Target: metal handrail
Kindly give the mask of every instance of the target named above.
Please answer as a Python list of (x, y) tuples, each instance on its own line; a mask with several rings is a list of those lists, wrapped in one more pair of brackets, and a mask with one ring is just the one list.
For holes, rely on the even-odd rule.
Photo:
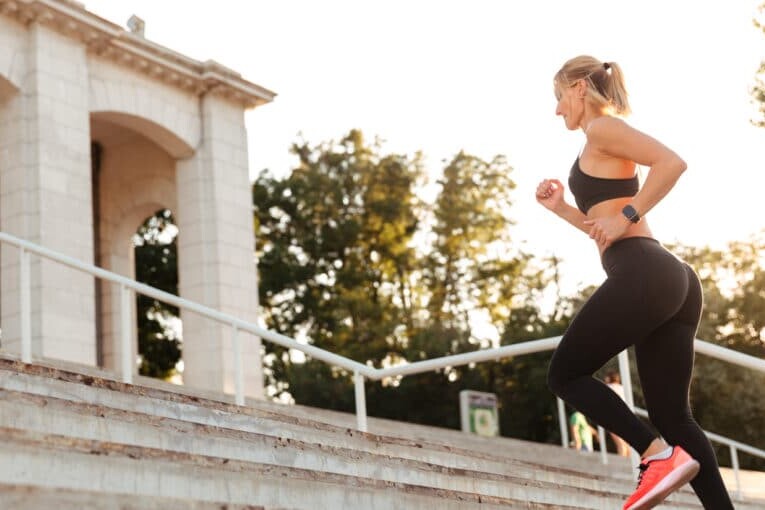
[[(32, 363), (31, 334), (31, 307), (30, 252), (46, 258), (119, 285), (122, 317), (121, 323), (122, 381), (132, 384), (133, 370), (130, 352), (132, 329), (129, 318), (130, 292), (136, 292), (193, 312), (232, 327), (235, 365), (235, 400), (238, 405), (244, 405), (242, 358), (238, 332), (245, 331), (283, 347), (297, 350), (316, 359), (352, 372), (355, 388), (357, 427), (360, 431), (367, 431), (367, 419), (365, 399), (365, 377), (373, 380), (410, 375), (451, 367), (552, 350), (556, 348), (561, 339), (560, 336), (415, 362), (382, 369), (372, 367), (308, 344), (301, 343), (285, 335), (271, 331), (231, 315), (166, 292), (8, 234), (0, 231), (0, 240), (20, 248), (20, 284), (21, 356), (24, 363)], [(765, 373), (765, 360), (697, 339), (694, 344), (696, 352), (741, 366)], [(710, 440), (729, 445), (736, 479), (736, 493), (740, 496), (739, 472), (737, 450), (765, 458), (764, 451), (719, 435), (705, 431)], [(648, 415), (645, 411), (633, 405), (627, 354), (624, 350), (619, 356), (619, 364), (628, 404), (637, 414)], [(559, 416), (563, 446), (568, 447), (563, 403), (558, 399)], [(608, 461), (603, 454), (603, 463)]]
[[(33, 253), (102, 279), (118, 284), (121, 288), (133, 291), (199, 314), (242, 331), (246, 331), (283, 347), (299, 350), (310, 356), (335, 366), (370, 377), (375, 376), (375, 369), (355, 361), (308, 344), (300, 343), (289, 337), (263, 328), (255, 324), (245, 321), (234, 316), (177, 296), (130, 279), (123, 276), (40, 246), (0, 231), (0, 242), (6, 242), (22, 249), (21, 266), (22, 280), (29, 278), (28, 258), (23, 253)], [(22, 328), (22, 353), (27, 352), (21, 358), (29, 363), (31, 355), (31, 333), (29, 328)], [(132, 381), (132, 370), (122, 374), (127, 383)], [(22, 304), (22, 310), (28, 306), (28, 301)], [(22, 296), (22, 300), (28, 300), (28, 296)]]
[(561, 336), (531, 341), (496, 348), (486, 349), (465, 353), (398, 365), (390, 368), (376, 370), (375, 374), (368, 378), (376, 380), (391, 377), (409, 375), (436, 370), (443, 368), (459, 366), (493, 360), (497, 360), (502, 358), (552, 350), (560, 343)]

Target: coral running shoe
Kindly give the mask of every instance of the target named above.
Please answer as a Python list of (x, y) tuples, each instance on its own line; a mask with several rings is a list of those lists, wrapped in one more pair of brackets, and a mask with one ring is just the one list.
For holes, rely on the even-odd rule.
[(675, 446), (670, 457), (666, 459), (648, 461), (639, 465), (640, 471), (637, 488), (624, 505), (622, 510), (644, 510), (652, 508), (660, 503), (670, 494), (693, 479), (700, 469), (699, 463), (680, 447)]

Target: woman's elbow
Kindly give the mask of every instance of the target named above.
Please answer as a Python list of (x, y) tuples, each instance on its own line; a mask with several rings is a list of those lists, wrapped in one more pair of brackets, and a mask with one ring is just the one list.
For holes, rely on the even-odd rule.
[(673, 160), (673, 165), (677, 170), (678, 175), (684, 173), (687, 168), (687, 163), (679, 156), (675, 155), (674, 162)]

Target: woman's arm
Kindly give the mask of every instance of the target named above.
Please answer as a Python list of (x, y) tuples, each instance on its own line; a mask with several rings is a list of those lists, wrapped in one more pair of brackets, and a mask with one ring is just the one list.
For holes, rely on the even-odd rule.
[[(602, 117), (592, 122), (587, 132), (588, 143), (596, 151), (615, 157), (632, 161), (641, 165), (650, 167), (647, 177), (641, 189), (630, 202), (641, 217), (651, 210), (674, 186), (687, 167), (686, 163), (674, 152), (653, 138), (631, 127), (622, 120), (611, 117)], [(589, 234), (599, 245), (608, 246), (623, 235), (632, 223), (620, 212), (612, 216), (585, 221), (585, 225), (591, 228)]]
[(586, 216), (579, 209), (564, 202), (562, 202), (558, 209), (554, 211), (556, 215), (563, 219), (573, 226), (585, 233), (589, 234), (591, 227), (585, 224)]
[(687, 165), (676, 153), (655, 139), (633, 128), (620, 119), (612, 117), (601, 117), (591, 123), (587, 132), (588, 143), (597, 151), (623, 159), (632, 161), (640, 165), (650, 167), (648, 175), (642, 187), (630, 203), (642, 217), (661, 201), (674, 186), (682, 173), (686, 170)]
[(586, 216), (578, 209), (570, 205), (563, 200), (564, 188), (562, 182), (556, 179), (544, 179), (538, 186), (536, 194), (536, 198), (539, 203), (575, 227), (589, 235), (591, 227), (585, 224)]

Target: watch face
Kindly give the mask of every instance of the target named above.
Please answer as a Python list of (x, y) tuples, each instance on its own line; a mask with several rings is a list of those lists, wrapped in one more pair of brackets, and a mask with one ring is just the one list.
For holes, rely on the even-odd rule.
[(634, 208), (634, 207), (630, 205), (626, 205), (622, 210), (623, 214), (632, 222), (635, 223), (640, 220), (637, 212)]

